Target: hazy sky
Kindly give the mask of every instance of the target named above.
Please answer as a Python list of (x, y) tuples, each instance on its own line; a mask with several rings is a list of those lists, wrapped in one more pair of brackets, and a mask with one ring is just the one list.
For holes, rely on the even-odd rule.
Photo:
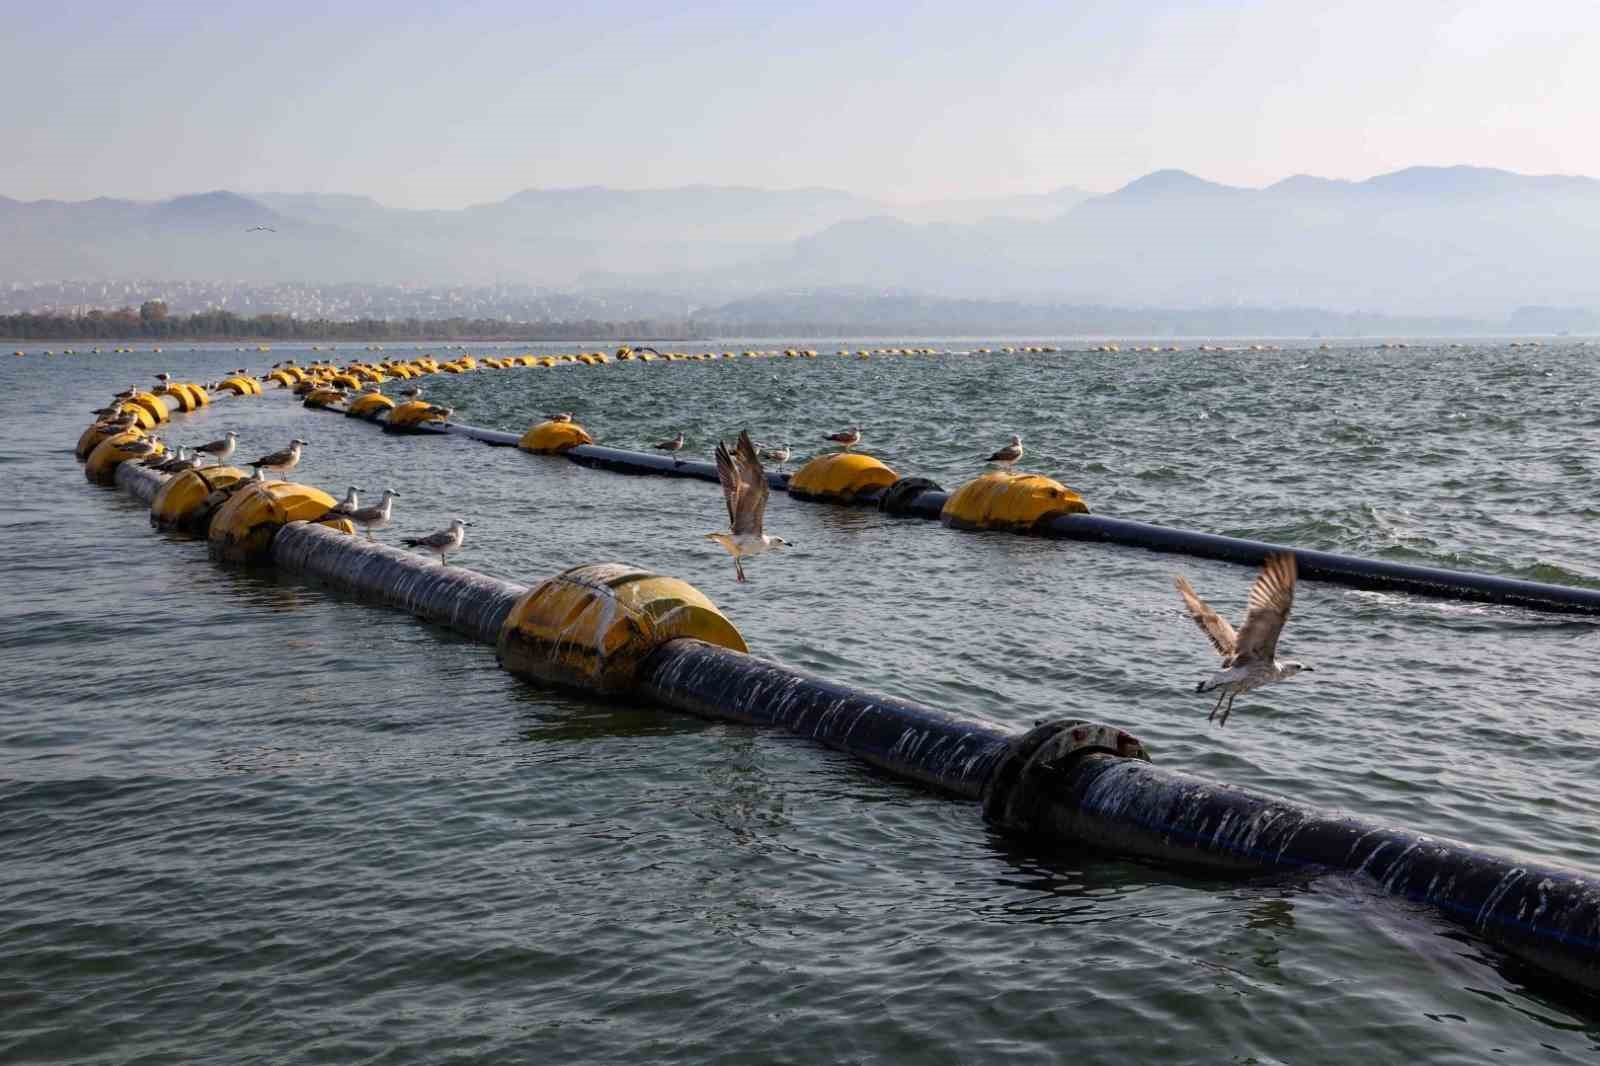
[(1600, 4), (1593, 0), (1166, 2), (915, 3), (862, 0), (778, 4), (534, 3), (525, 0), (205, 3), (76, 0), (7, 4), (0, 30), (0, 194), (17, 198), (156, 197), (201, 190), (363, 192), (395, 206), (448, 207), (493, 200), (530, 186), (825, 185), (897, 201), (1044, 191), (1067, 184), (1105, 191), (1158, 167), (1180, 167), (1218, 181), (1259, 186), (1297, 172), (1356, 178), (1415, 164), (1472, 163), (1536, 173), (1600, 173)]

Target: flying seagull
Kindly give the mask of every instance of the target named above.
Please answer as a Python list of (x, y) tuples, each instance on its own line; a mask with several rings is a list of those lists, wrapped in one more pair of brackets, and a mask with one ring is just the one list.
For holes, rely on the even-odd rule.
[(828, 435), (823, 439), (840, 444), (843, 451), (848, 451), (862, 440), (862, 430), (858, 427), (851, 428)]
[(464, 541), (464, 528), (471, 523), (455, 517), (447, 529), (419, 538), (403, 538), (403, 544), (408, 547), (420, 547), (439, 554), (441, 566), (445, 564), (446, 556), (461, 549)]
[(246, 232), (256, 232), (260, 231), (271, 232), (276, 232), (275, 228), (269, 226), (261, 225), (247, 228)]
[(718, 543), (734, 557), (737, 582), (747, 581), (742, 566), (742, 558), (760, 555), (781, 546), (791, 546), (789, 541), (763, 533), (764, 514), (769, 494), (767, 479), (754, 446), (746, 431), (741, 431), (735, 451), (730, 453), (724, 441), (719, 443), (715, 452), (719, 478), (729, 512), (731, 533), (706, 533), (707, 538)]
[(1245, 692), (1313, 669), (1295, 660), (1278, 661), (1275, 657), (1278, 639), (1292, 609), (1297, 577), (1296, 556), (1291, 552), (1269, 554), (1249, 593), (1247, 613), (1238, 632), (1199, 598), (1186, 578), (1178, 574), (1174, 582), (1190, 615), (1223, 658), (1221, 669), (1196, 687), (1196, 692), (1221, 691), (1208, 720), (1219, 718), (1218, 725), (1226, 724), (1235, 698)]
[(992, 464), (1005, 466), (1009, 467), (1021, 458), (1024, 453), (1020, 435), (1012, 434), (1008, 445), (990, 455), (986, 461)]

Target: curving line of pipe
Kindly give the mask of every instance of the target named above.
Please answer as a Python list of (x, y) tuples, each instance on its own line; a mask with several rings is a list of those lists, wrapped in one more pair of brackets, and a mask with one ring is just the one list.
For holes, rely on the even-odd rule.
[[(1256, 567), (1275, 552), (1291, 552), (1297, 556), (1299, 578), (1363, 590), (1399, 592), (1429, 598), (1494, 604), (1550, 613), (1600, 615), (1600, 590), (1343, 555), (1093, 514), (1064, 514), (1044, 517), (1034, 531), (1049, 538), (1111, 543)], [(558, 453), (579, 465), (625, 474), (688, 478), (717, 483), (715, 465), (697, 460), (675, 461), (668, 457), (596, 445), (577, 445)], [(896, 499), (893, 514), (938, 520), (949, 494), (930, 483), (924, 490)], [(424, 433), (464, 436), (495, 445), (514, 446), (521, 439), (518, 435), (455, 423), (417, 426)], [(879, 505), (889, 493), (869, 490), (852, 501), (856, 505)], [(769, 485), (780, 490), (788, 488), (789, 474), (768, 473)]]
[[(1600, 991), (1600, 881), (1573, 869), (1528, 863), (1344, 814), (1326, 812), (1109, 754), (1102, 745), (1075, 750), (1039, 740), (1071, 737), (1075, 723), (1051, 724), (1019, 736), (996, 724), (865, 691), (699, 641), (681, 638), (663, 643), (641, 666), (633, 694), (703, 717), (778, 727), (819, 741), (902, 778), (961, 797), (983, 800), (999, 829), (1233, 876), (1316, 866), (1349, 871), (1382, 890), (1432, 907), (1518, 958), (1587, 989)], [(479, 640), (493, 642), (525, 587), (318, 526), (294, 522), (277, 531), (271, 555), (280, 568), (449, 626)], [(117, 484), (137, 496), (153, 495), (166, 476), (126, 463), (118, 469)], [(1003, 786), (1005, 803), (990, 803), (992, 791)]]

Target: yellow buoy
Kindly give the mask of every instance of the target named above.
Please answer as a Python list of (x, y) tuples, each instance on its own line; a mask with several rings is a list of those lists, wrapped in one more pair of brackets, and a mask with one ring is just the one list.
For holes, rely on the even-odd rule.
[(835, 452), (814, 457), (792, 476), (787, 491), (797, 499), (830, 502), (850, 502), (865, 493), (885, 489), (899, 479), (898, 475), (888, 466), (872, 456), (854, 452)]
[(115, 483), (116, 468), (123, 462), (132, 459), (141, 459), (154, 454), (165, 454), (165, 447), (158, 441), (154, 442), (154, 452), (129, 447), (146, 439), (142, 431), (130, 430), (107, 437), (94, 446), (87, 459), (84, 470), (86, 479), (93, 483), (101, 485), (111, 485)]
[(415, 400), (397, 405), (390, 411), (386, 421), (389, 426), (400, 428), (409, 427), (428, 422), (444, 421), (439, 409), (429, 403)]
[(745, 653), (748, 649), (741, 635), (708, 598), (683, 580), (655, 575), (619, 563), (578, 566), (542, 583), (525, 594), (512, 609), (501, 629), (497, 651), (501, 666), (520, 676), (595, 693), (624, 693), (634, 685), (638, 667), (657, 647), (669, 640), (690, 637)]
[(395, 401), (379, 392), (368, 392), (359, 396), (350, 403), (346, 410), (347, 416), (374, 420), (396, 407)]
[(103, 441), (120, 433), (127, 432), (143, 437), (143, 431), (151, 427), (136, 427), (127, 431), (110, 427), (104, 423), (91, 424), (81, 435), (75, 449), (75, 455), (79, 462), (86, 461), (98, 445)]
[(593, 439), (577, 422), (565, 422), (545, 421), (530, 427), (519, 441), (517, 447), (524, 451), (537, 454), (553, 454), (577, 445), (594, 443)]
[(1089, 508), (1077, 493), (1058, 482), (1042, 475), (994, 471), (967, 483), (950, 494), (941, 512), (941, 521), (947, 526), (960, 529), (979, 530), (999, 529), (1028, 533), (1043, 519), (1066, 513), (1088, 513)]
[(227, 499), (231, 488), (248, 480), (249, 474), (240, 468), (221, 466), (185, 471), (167, 480), (158, 490), (151, 503), (150, 518), (152, 525), (162, 530), (177, 530), (197, 535), (204, 535), (215, 510)]
[(209, 547), (213, 557), (234, 562), (254, 562), (265, 558), (278, 529), (291, 521), (320, 519), (335, 505), (334, 499), (322, 490), (302, 484), (278, 481), (249, 482), (225, 501), (212, 518), (208, 532)]

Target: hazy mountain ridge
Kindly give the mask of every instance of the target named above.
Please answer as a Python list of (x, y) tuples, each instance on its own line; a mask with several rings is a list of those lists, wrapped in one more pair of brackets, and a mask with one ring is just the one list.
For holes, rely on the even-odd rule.
[(358, 195), (204, 192), (152, 203), (106, 198), (74, 202), (0, 200), (0, 282), (147, 277), (225, 278), (258, 283), (287, 281), (669, 288), (702, 305), (785, 287), (863, 286), (922, 290), (945, 297), (1159, 307), (1233, 306), (1294, 307), (1432, 315), (1502, 315), (1524, 305), (1600, 308), (1600, 180), (1575, 176), (1532, 176), (1475, 167), (1413, 167), (1355, 182), (1299, 174), (1260, 189), (1214, 183), (1181, 170), (1158, 170), (1100, 197), (1065, 188), (1043, 195), (943, 201), (899, 207), (830, 188), (767, 189), (706, 185), (640, 191), (599, 186), (524, 190), (503, 200), (456, 210), (401, 210)]

